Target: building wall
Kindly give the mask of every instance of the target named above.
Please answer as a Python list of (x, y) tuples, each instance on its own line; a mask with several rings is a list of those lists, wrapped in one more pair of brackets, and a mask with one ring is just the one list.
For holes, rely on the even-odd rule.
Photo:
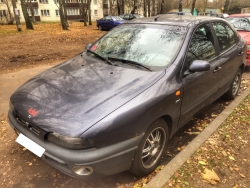
[[(56, 14), (56, 10), (58, 10), (58, 4), (55, 4), (54, 0), (32, 0), (34, 1), (33, 5), (34, 9), (36, 9), (37, 10), (35, 15), (37, 21), (49, 21), (47, 22), (54, 21), (60, 21), (60, 17), (59, 14)], [(71, 20), (78, 20), (82, 19), (82, 18), (81, 14), (80, 16), (79, 3), (74, 0), (74, 2), (71, 0), (73, 2), (71, 3), (67, 3), (66, 6), (68, 10), (68, 19)], [(105, 6), (98, 0), (92, 0), (91, 7), (91, 16), (93, 21), (94, 21), (103, 17), (103, 7)], [(1, 19), (6, 19), (3, 14), (4, 14), (4, 11), (7, 12), (7, 7), (5, 3), (3, 3), (3, 0), (0, 0), (0, 22), (1, 24)], [(25, 21), (23, 16), (23, 12), (22, 12), (20, 0), (17, 0), (17, 3), (16, 3), (18, 11), (20, 14), (20, 21), (23, 22)], [(11, 14), (13, 18), (13, 8), (11, 5)], [(82, 1), (85, 2), (85, 0)]]

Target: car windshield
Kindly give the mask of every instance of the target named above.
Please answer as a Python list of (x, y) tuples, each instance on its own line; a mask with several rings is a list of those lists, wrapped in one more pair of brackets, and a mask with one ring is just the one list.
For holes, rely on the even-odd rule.
[(107, 59), (117, 59), (124, 60), (128, 62), (136, 62), (136, 63), (149, 68), (152, 70), (158, 70), (171, 64), (175, 58), (179, 51), (184, 40), (187, 29), (186, 27), (172, 26), (161, 25), (137, 24), (123, 24), (115, 28), (91, 46), (90, 50)]
[(245, 17), (229, 17), (231, 18), (226, 18), (226, 20), (232, 24), (235, 28), (237, 30), (250, 31), (250, 16), (249, 18)]
[(122, 21), (123, 19), (119, 16), (113, 16), (112, 18), (116, 21)]

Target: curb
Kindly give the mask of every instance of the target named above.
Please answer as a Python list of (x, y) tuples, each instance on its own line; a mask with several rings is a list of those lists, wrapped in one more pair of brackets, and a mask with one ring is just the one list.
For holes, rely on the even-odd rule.
[(144, 188), (159, 188), (163, 187), (174, 174), (191, 156), (210, 136), (211, 134), (217, 130), (217, 129), (232, 112), (244, 99), (250, 92), (250, 87), (248, 87), (243, 93), (234, 100), (232, 101), (230, 105), (219, 114), (202, 132), (197, 136), (178, 154), (154, 177), (153, 178)]

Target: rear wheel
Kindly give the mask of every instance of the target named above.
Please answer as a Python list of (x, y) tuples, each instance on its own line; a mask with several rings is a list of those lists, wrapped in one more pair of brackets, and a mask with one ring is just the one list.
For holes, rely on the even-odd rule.
[(131, 170), (129, 171), (138, 176), (143, 176), (150, 173), (155, 170), (156, 167), (158, 166), (163, 155), (169, 138), (168, 129), (166, 122), (162, 119), (158, 119), (149, 127), (139, 145), (130, 169)]
[(241, 69), (239, 69), (235, 77), (234, 78), (229, 90), (225, 95), (225, 96), (227, 100), (231, 100), (235, 98), (236, 97), (240, 87), (241, 83), (241, 79), (242, 73)]

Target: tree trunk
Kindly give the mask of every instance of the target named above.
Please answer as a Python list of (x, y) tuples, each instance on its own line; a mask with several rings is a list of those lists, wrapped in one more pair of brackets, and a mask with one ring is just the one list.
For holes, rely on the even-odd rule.
[(153, 0), (152, 3), (152, 15), (155, 16), (156, 15), (155, 10), (155, 0)]
[(91, 14), (91, 0), (88, 0), (88, 9), (89, 15), (88, 13), (89, 20), (88, 18), (89, 22), (89, 25), (92, 25)]
[(12, 21), (13, 23), (13, 20), (11, 14), (10, 5), (11, 7), (9, 0), (4, 0), (3, 2), (6, 6), (8, 11), (8, 15), (6, 15), (7, 21), (8, 23)]
[(19, 0), (21, 1), (21, 5), (23, 13), (23, 14), (25, 21), (26, 25), (26, 29), (34, 30), (32, 29), (34, 29), (33, 26), (31, 19), (30, 20), (29, 15), (27, 9), (27, 3), (26, 5), (25, 0)]
[(117, 0), (117, 12), (119, 16), (120, 14), (120, 9), (119, 0)]
[(147, 17), (147, 13), (146, 0), (143, 0), (143, 11), (144, 17)]
[(124, 0), (122, 0), (121, 9), (121, 13), (124, 14), (125, 14), (125, 11)]
[(17, 29), (17, 31), (22, 31), (20, 23), (19, 14), (18, 16), (16, 10), (17, 12), (16, 1), (17, 0), (12, 0), (12, 3), (14, 15), (16, 23)]
[(65, 20), (64, 11), (62, 0), (59, 0), (59, 8), (60, 18), (63, 31), (64, 30), (68, 30), (67, 21)]
[(150, 7), (150, 1), (152, 0), (148, 0), (147, 7), (148, 5), (147, 9), (148, 7), (148, 16), (149, 18), (151, 14), (150, 10), (151, 12)]
[(83, 0), (81, 0), (80, 10), (84, 21), (84, 26), (87, 26), (87, 7), (86, 9), (84, 2), (83, 4)]
[(32, 2), (33, 1), (29, 0), (28, 4), (29, 2), (29, 8), (31, 13), (33, 25), (34, 24), (36, 23), (34, 14), (34, 10), (32, 4)]
[(224, 6), (224, 12), (226, 12), (227, 14), (229, 6), (230, 2), (230, 0), (226, 0)]
[(164, 0), (162, 0), (161, 3), (160, 10), (160, 14), (163, 14), (163, 12)]
[(67, 27), (69, 27), (67, 15), (67, 11), (65, 3), (65, 0), (62, 0), (62, 2), (64, 14), (63, 17), (64, 15), (64, 20), (65, 20)]
[(179, 12), (182, 12), (182, 0), (179, 0)]
[(191, 14), (193, 15), (194, 10), (196, 2), (196, 0), (194, 0), (192, 1)]

